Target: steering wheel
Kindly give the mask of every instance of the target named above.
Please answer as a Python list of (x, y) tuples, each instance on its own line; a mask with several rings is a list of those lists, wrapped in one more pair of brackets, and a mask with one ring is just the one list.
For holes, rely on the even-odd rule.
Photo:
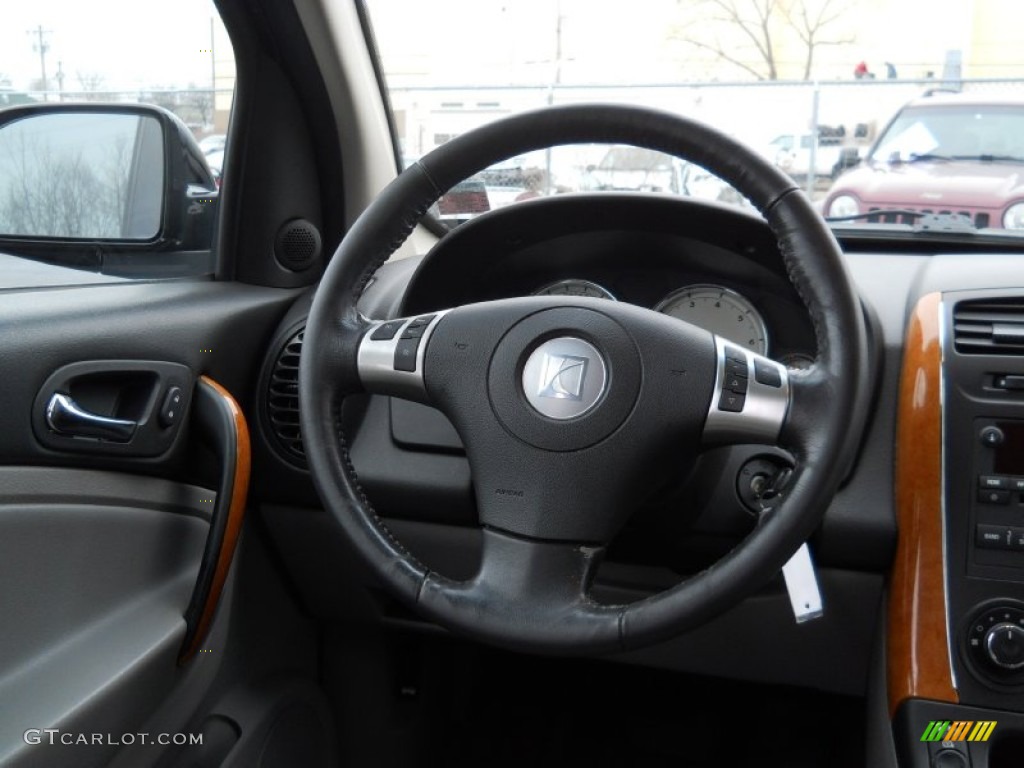
[[(300, 371), (301, 428), (310, 469), (321, 499), (361, 558), (393, 594), (429, 619), (472, 638), (520, 650), (555, 653), (600, 653), (648, 645), (705, 622), (767, 583), (813, 532), (841, 479), (846, 446), (861, 417), (857, 395), (859, 372), (868, 361), (862, 311), (832, 233), (792, 181), (751, 150), (701, 123), (661, 111), (616, 105), (570, 105), (511, 116), (458, 136), (404, 170), (354, 223), (327, 268), (308, 317)], [(819, 353), (810, 370), (795, 372), (690, 324), (624, 303), (565, 297), (515, 298), (456, 307), (419, 317), (370, 322), (356, 310), (362, 289), (444, 191), (495, 162), (556, 144), (625, 143), (664, 152), (697, 163), (730, 183), (759, 209), (777, 238), (790, 280), (810, 311)], [(659, 479), (687, 471), (705, 444), (770, 443), (787, 449), (797, 462), (783, 499), (736, 548), (709, 568), (650, 598), (623, 605), (599, 604), (589, 594), (595, 571), (610, 540)], [(473, 579), (457, 582), (426, 568), (391, 535), (360, 488), (338, 421), (343, 398), (363, 391), (430, 403), (448, 416), (466, 446), (483, 540), (481, 566)]]

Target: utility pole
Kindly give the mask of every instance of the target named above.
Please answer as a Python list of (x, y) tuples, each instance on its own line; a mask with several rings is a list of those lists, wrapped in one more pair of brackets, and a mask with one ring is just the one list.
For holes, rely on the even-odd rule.
[(211, 123), (216, 123), (216, 69), (215, 44), (215, 19), (211, 15), (210, 22), (210, 53), (211, 77), (210, 119)]
[(35, 30), (28, 30), (27, 34), (35, 36), (36, 40), (33, 44), (33, 50), (39, 53), (40, 57), (41, 77), (42, 89), (45, 93), (48, 89), (45, 57), (50, 47), (46, 38), (53, 30), (45, 30), (39, 24)]
[(64, 102), (64, 83), (65, 75), (62, 66), (62, 61), (59, 60), (57, 64), (57, 70), (55, 78), (57, 80), (59, 93), (59, 100)]
[[(554, 105), (555, 90), (561, 84), (562, 74), (562, 45), (563, 23), (562, 2), (558, 0), (556, 7), (555, 46), (554, 75), (548, 90), (548, 97), (547, 102), (549, 106)], [(545, 193), (550, 196), (552, 192), (552, 148), (548, 147), (545, 151)]]

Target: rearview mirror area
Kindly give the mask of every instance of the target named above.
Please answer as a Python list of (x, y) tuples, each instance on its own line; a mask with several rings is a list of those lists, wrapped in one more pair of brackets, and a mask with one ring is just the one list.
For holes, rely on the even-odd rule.
[(0, 126), (0, 235), (68, 239), (152, 240), (160, 234), (162, 224), (164, 187), (164, 132), (159, 120), (150, 115), (103, 112), (64, 112), (34, 113)]

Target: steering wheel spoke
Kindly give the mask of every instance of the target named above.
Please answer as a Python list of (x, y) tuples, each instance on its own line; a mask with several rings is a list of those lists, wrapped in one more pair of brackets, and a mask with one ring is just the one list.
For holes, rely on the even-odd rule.
[[(545, 650), (548, 638), (556, 634), (569, 634), (590, 651), (617, 650), (621, 647), (617, 617), (623, 608), (598, 604), (589, 597), (589, 589), (605, 548), (577, 542), (553, 542), (521, 537), (490, 529), (484, 529), (481, 565), (475, 577), (465, 582), (453, 582), (435, 574), (429, 575), (420, 593), (419, 606), (442, 619), (453, 613), (473, 612), (475, 632), (503, 644), (513, 643), (523, 649)], [(505, 606), (501, 615), (488, 609), (495, 605)]]
[(359, 379), (366, 391), (377, 394), (388, 395), (428, 403), (429, 399), (425, 385), (424, 366), (427, 345), (441, 319), (449, 310), (444, 310), (423, 315), (373, 322), (365, 329), (356, 354)]
[(705, 424), (703, 438), (705, 443), (716, 445), (731, 444), (777, 444), (790, 407), (790, 378), (786, 367), (765, 357), (748, 351), (716, 335), (716, 381)]

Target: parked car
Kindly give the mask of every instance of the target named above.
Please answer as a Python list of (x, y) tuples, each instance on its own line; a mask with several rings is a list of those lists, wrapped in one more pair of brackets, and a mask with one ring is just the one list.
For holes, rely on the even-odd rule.
[(811, 132), (792, 132), (778, 135), (769, 142), (763, 153), (778, 167), (796, 179), (805, 179), (812, 171), (812, 147), (814, 148), (813, 167), (816, 176), (836, 178), (843, 170), (856, 164), (858, 160), (858, 151), (856, 147), (842, 145), (842, 137), (832, 130), (819, 131), (816, 146)]
[(223, 152), (226, 145), (227, 138), (225, 134), (210, 134), (201, 139), (198, 143), (200, 149), (205, 155), (209, 155), (214, 152)]
[(958, 215), (978, 228), (1024, 229), (1024, 100), (997, 99), (968, 95), (938, 94), (914, 100), (902, 108), (879, 136), (861, 166), (843, 175), (831, 188), (822, 207), (826, 216), (836, 218), (862, 217), (866, 222), (913, 223), (924, 214)]

